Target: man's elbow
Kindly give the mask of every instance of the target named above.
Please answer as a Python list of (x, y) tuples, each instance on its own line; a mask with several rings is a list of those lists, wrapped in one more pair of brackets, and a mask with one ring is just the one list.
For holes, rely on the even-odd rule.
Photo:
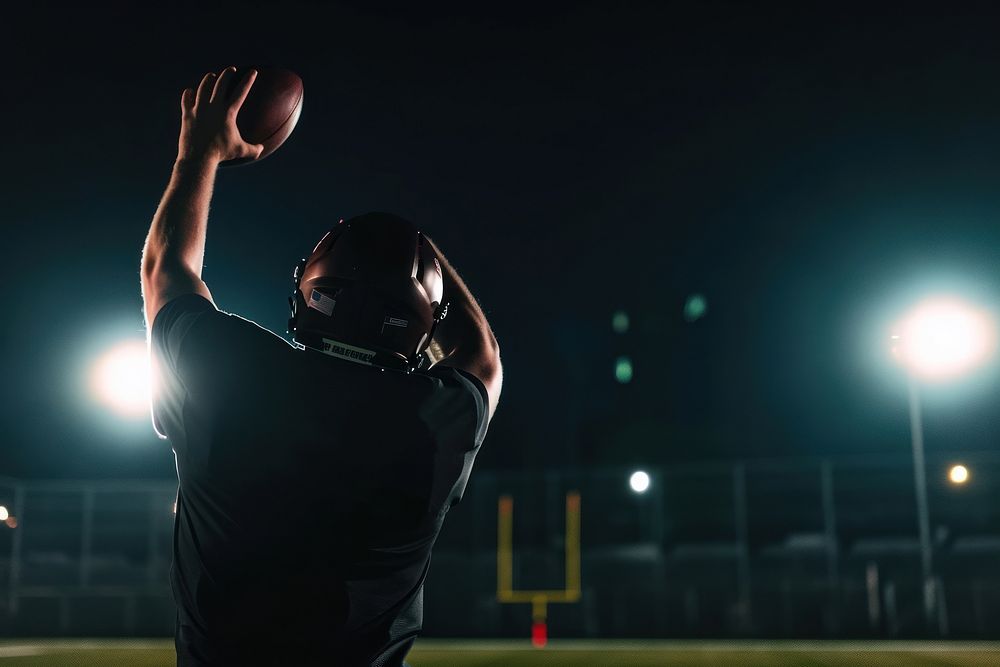
[(471, 339), (443, 359), (439, 363), (444, 366), (456, 367), (474, 376), (481, 382), (487, 393), (489, 401), (489, 413), (491, 418), (497, 404), (502, 384), (503, 372), (500, 356), (500, 346), (490, 331)]
[(140, 275), (143, 280), (144, 281), (149, 278), (156, 264), (155, 260), (150, 253), (144, 250), (140, 259)]
[(200, 279), (200, 268), (191, 264), (187, 257), (176, 248), (157, 243), (152, 243), (148, 239), (143, 249), (140, 264), (140, 273), (145, 278), (150, 278), (156, 275), (166, 275), (191, 274)]
[(499, 344), (492, 332), (488, 332), (479, 346), (480, 349), (477, 355), (482, 376), (489, 378), (502, 375), (502, 368), (500, 358), (500, 349)]
[(502, 386), (503, 376), (503, 369), (501, 361), (499, 344), (494, 336), (490, 333), (482, 358), (480, 369), (478, 374), (486, 390), (489, 404), (489, 417), (491, 420), (498, 404)]
[(487, 392), (488, 404), (488, 419), (492, 419), (498, 405), (503, 381), (503, 368), (499, 356), (499, 348), (497, 348), (497, 354), (495, 361), (490, 370), (487, 374), (487, 378), (484, 382), (484, 386)]
[(144, 253), (140, 263), (140, 282), (143, 297), (147, 299), (165, 290), (170, 282), (170, 275), (160, 258), (149, 253)]
[(491, 360), (495, 361), (496, 365), (499, 366), (500, 362), (500, 347), (496, 338), (491, 331), (489, 332), (486, 343), (487, 355)]
[(148, 243), (143, 250), (140, 262), (140, 275), (144, 286), (148, 283), (154, 282), (156, 276), (163, 273), (165, 264), (163, 254), (152, 249)]

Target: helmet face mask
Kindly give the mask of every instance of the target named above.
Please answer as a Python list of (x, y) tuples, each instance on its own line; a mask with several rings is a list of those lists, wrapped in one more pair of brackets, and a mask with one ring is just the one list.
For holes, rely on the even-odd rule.
[(439, 263), (434, 250), (412, 223), (391, 214), (369, 213), (340, 223), (320, 240), (309, 257), (299, 264), (293, 277), (296, 287), (290, 301), (292, 312), (288, 329), (297, 343), (332, 355), (367, 364), (410, 371), (422, 365), (435, 326), (447, 310), (442, 306), (443, 282)]

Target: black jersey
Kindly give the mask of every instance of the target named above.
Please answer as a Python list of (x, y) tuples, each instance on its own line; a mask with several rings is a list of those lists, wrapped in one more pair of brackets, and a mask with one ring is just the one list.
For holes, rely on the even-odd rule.
[(219, 311), (203, 297), (191, 294), (172, 300), (156, 315), (151, 334), (155, 373), (154, 420), (174, 449), (179, 479), (171, 582), (178, 609), (176, 644), (179, 665), (401, 665), (422, 624), (422, 590), (432, 548), (448, 509), (461, 498), (488, 421), (487, 395), (481, 382), (468, 373), (446, 366), (409, 374), (367, 366), (295, 347), (253, 322)]

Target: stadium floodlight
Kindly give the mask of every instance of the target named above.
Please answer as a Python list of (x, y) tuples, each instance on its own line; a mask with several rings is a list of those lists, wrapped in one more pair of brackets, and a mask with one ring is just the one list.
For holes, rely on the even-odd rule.
[(969, 481), (969, 469), (964, 465), (960, 464), (956, 464), (949, 469), (948, 478), (951, 483), (955, 485), (963, 485)]
[(639, 470), (634, 472), (633, 472), (629, 479), (629, 485), (632, 491), (638, 494), (644, 493), (649, 489), (651, 482), (650, 476), (645, 471)]
[(935, 297), (918, 304), (897, 326), (893, 337), (893, 354), (913, 375), (923, 380), (943, 380), (953, 378), (971, 369), (989, 358), (995, 348), (996, 338), (994, 327), (990, 317), (982, 311), (954, 297)]
[[(920, 543), (925, 620), (929, 628), (933, 627), (935, 612), (939, 609), (937, 583), (933, 575), (933, 569), (924, 449), (924, 440), (919, 386), (922, 381), (939, 381), (954, 378), (987, 361), (994, 352), (996, 335), (992, 317), (982, 310), (953, 296), (936, 296), (920, 302), (898, 323), (892, 336), (892, 355), (907, 369), (912, 452), (914, 467), (915, 495)], [(961, 478), (962, 473), (953, 469)]]
[(122, 416), (134, 418), (148, 415), (150, 403), (150, 375), (147, 348), (144, 341), (140, 339), (122, 342), (107, 350), (97, 361), (92, 370), (90, 386), (100, 401)]

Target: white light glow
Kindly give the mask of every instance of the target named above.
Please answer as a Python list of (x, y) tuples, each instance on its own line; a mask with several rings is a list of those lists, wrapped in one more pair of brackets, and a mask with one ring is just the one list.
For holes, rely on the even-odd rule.
[(149, 363), (146, 345), (142, 340), (132, 340), (120, 344), (110, 349), (99, 358), (93, 368), (90, 385), (96, 396), (100, 401), (122, 416), (131, 417), (139, 417), (148, 415), (150, 402), (150, 378)]
[(4, 506), (0, 505), (0, 522), (6, 521), (9, 517), (9, 513), (8, 509)]
[(993, 323), (986, 313), (949, 296), (926, 301), (917, 306), (897, 327), (892, 337), (892, 350), (897, 359), (916, 375), (925, 379), (947, 379), (958, 375), (987, 360), (993, 353), (995, 346), (995, 333)]
[(636, 493), (643, 493), (647, 491), (650, 486), (651, 481), (649, 476), (646, 472), (639, 470), (641, 471), (636, 471), (630, 476), (629, 481), (630, 488)]
[(966, 466), (959, 464), (950, 467), (948, 475), (949, 479), (953, 484), (960, 485), (965, 484), (969, 478), (969, 472)]

